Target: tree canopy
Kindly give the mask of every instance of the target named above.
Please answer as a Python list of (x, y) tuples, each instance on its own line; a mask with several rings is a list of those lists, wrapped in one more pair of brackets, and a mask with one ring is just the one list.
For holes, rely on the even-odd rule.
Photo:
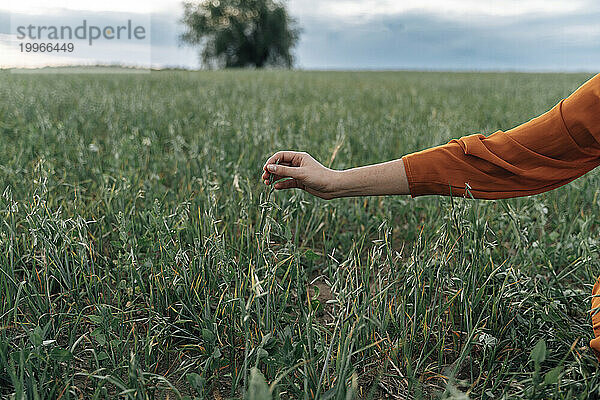
[(275, 66), (292, 67), (294, 62), (292, 51), (299, 38), (300, 30), (296, 25), (296, 21), (288, 14), (284, 3), (276, 0), (206, 0), (202, 1), (184, 1), (184, 16), (182, 20), (187, 30), (180, 37), (185, 43), (202, 46), (201, 55), (203, 63), (209, 67), (256, 67)]

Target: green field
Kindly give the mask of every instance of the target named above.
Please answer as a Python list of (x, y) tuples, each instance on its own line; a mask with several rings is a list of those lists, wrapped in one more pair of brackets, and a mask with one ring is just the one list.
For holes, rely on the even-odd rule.
[(494, 201), (441, 197), (379, 197), (320, 200), (302, 192), (272, 192), (260, 182), (261, 167), (268, 156), (281, 149), (306, 150), (326, 165), (339, 169), (388, 160), (468, 134), (509, 129), (549, 109), (589, 78), (589, 74), (491, 74), (396, 72), (310, 72), (278, 71), (159, 72), (148, 74), (14, 74), (0, 71), (0, 396), (17, 399), (162, 398), (265, 398), (260, 370), (276, 398), (304, 399), (397, 398), (590, 398), (600, 393), (598, 362), (587, 345), (592, 336), (589, 313), (591, 288), (599, 272), (600, 175), (595, 171), (555, 191), (528, 198)]

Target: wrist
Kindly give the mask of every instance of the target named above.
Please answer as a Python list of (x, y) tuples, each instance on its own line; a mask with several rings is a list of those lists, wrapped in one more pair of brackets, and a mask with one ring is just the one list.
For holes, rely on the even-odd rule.
[(356, 178), (355, 169), (349, 169), (347, 170), (332, 170), (332, 176), (331, 180), (332, 184), (332, 189), (331, 193), (335, 198), (353, 196), (357, 195), (361, 195), (362, 191), (361, 180)]

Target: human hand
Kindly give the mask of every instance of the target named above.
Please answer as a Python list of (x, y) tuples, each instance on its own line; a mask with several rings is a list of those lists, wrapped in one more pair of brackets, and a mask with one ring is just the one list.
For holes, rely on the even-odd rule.
[[(262, 178), (265, 184), (269, 185), (274, 182), (274, 188), (278, 190), (296, 188), (302, 189), (314, 195), (324, 199), (331, 199), (336, 197), (336, 179), (339, 172), (325, 167), (306, 152), (284, 151), (280, 151), (271, 156), (264, 165)], [(286, 178), (290, 178), (282, 181), (278, 181)]]

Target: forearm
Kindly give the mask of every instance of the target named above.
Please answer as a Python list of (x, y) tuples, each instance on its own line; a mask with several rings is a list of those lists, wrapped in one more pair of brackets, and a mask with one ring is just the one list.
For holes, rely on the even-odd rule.
[(273, 181), (276, 190), (299, 188), (324, 199), (353, 196), (410, 194), (414, 197), (424, 195), (447, 195), (464, 196), (467, 188), (474, 198), (495, 199), (525, 196), (544, 192), (566, 184), (594, 168), (600, 164), (600, 75), (595, 76), (567, 98), (544, 114), (506, 132), (498, 131), (487, 137), (480, 134), (470, 135), (455, 139), (444, 145), (405, 155), (402, 159), (337, 172), (326, 168), (305, 152), (286, 151), (278, 152), (269, 158), (263, 167), (262, 181), (268, 185)]
[(412, 197), (431, 194), (464, 196), (466, 185), (474, 198), (493, 199), (527, 196), (548, 191), (563, 185), (586, 173), (600, 164), (600, 74), (546, 113), (506, 132), (499, 131), (487, 137), (475, 134), (452, 140), (446, 144), (404, 156), (407, 180)]
[(391, 161), (336, 172), (333, 196), (335, 197), (364, 196), (377, 195), (403, 195), (410, 194), (403, 161), (400, 159)]

